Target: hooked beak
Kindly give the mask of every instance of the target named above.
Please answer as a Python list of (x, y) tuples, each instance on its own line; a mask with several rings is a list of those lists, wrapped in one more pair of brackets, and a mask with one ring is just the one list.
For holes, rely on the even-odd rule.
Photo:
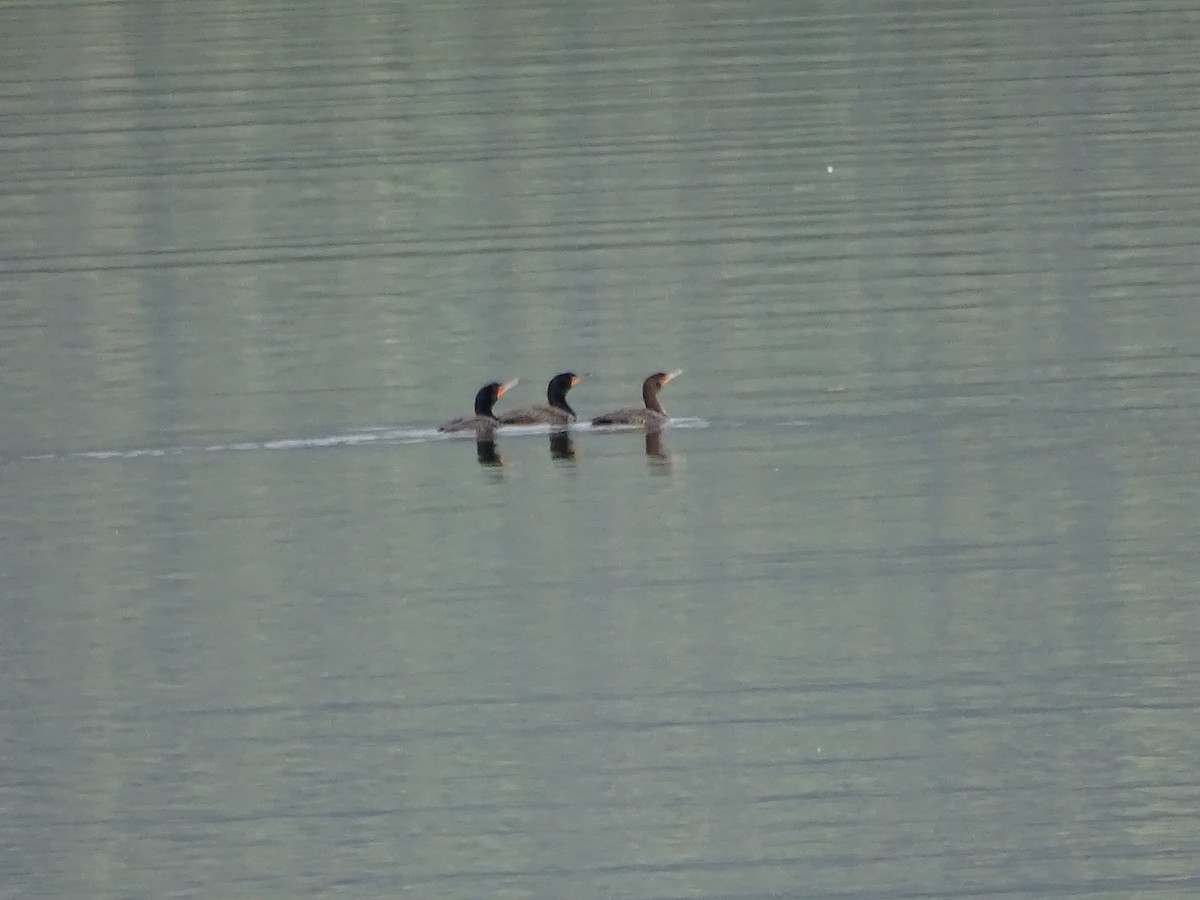
[(677, 377), (683, 373), (683, 369), (677, 369), (667, 374), (664, 384), (672, 380)]
[(503, 384), (502, 384), (497, 392), (497, 397), (503, 396), (507, 392), (517, 385), (519, 383), (519, 379), (513, 379)]

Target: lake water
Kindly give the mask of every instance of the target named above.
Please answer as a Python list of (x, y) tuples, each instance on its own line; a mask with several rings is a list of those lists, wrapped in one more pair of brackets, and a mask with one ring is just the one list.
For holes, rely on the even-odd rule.
[[(944, 4), (745, 2), (152, 2), (6, 4), (0, 73), (0, 898), (320, 897), (521, 898), (1188, 898), (1200, 895), (1200, 476), (1200, 165), (1200, 14), (1186, 5), (1119, 0)], [(500, 435), (493, 456), (433, 432), (488, 380), (522, 379), (498, 408), (537, 402), (556, 371), (592, 372), (570, 395), (584, 417), (636, 402), (645, 375), (679, 367), (662, 400), (677, 420), (659, 435), (578, 428), (566, 442), (533, 428)]]

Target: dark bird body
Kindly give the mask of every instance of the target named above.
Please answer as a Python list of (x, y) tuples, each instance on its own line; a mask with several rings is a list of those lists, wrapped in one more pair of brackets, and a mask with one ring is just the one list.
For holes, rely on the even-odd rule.
[(642, 390), (644, 407), (635, 407), (620, 409), (593, 418), (591, 423), (595, 426), (629, 425), (646, 426), (656, 426), (665, 423), (670, 418), (658, 399), (658, 394), (662, 387), (680, 374), (683, 370), (677, 370), (669, 373), (658, 372), (645, 379)]
[(517, 384), (517, 378), (504, 384), (493, 382), (486, 384), (477, 392), (474, 403), (475, 416), (454, 418), (438, 427), (438, 432), (451, 433), (471, 431), (479, 435), (491, 433), (500, 422), (493, 413), (494, 404), (501, 396)]
[(572, 372), (558, 374), (550, 380), (547, 389), (547, 405), (540, 404), (519, 408), (498, 416), (499, 423), (503, 425), (523, 425), (550, 424), (556, 426), (564, 426), (578, 418), (566, 399), (567, 392), (578, 383), (579, 377)]

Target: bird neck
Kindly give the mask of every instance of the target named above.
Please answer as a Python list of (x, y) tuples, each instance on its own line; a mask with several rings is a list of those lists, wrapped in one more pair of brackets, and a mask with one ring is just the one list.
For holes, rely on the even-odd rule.
[(660, 414), (666, 415), (665, 411), (658, 399), (659, 387), (652, 382), (648, 382), (643, 385), (643, 398), (644, 404), (647, 409)]
[(572, 417), (577, 418), (576, 414), (567, 401), (565, 391), (556, 388), (548, 389), (547, 395), (547, 399), (550, 406), (563, 411)]
[(493, 409), (495, 402), (495, 398), (486, 394), (481, 394), (476, 397), (474, 405), (475, 416), (496, 419)]

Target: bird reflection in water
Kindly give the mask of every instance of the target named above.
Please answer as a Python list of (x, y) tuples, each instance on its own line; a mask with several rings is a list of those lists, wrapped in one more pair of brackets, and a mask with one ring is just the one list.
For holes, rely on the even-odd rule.
[(564, 430), (549, 433), (549, 442), (551, 457), (556, 460), (573, 460), (576, 456), (574, 444), (569, 432)]
[(502, 467), (504, 463), (503, 456), (497, 451), (494, 429), (482, 429), (477, 432), (476, 440), (477, 458), (480, 465), (487, 467)]
[(670, 466), (671, 455), (662, 442), (662, 434), (660, 428), (648, 427), (645, 434), (645, 454), (652, 463), (662, 466)]

